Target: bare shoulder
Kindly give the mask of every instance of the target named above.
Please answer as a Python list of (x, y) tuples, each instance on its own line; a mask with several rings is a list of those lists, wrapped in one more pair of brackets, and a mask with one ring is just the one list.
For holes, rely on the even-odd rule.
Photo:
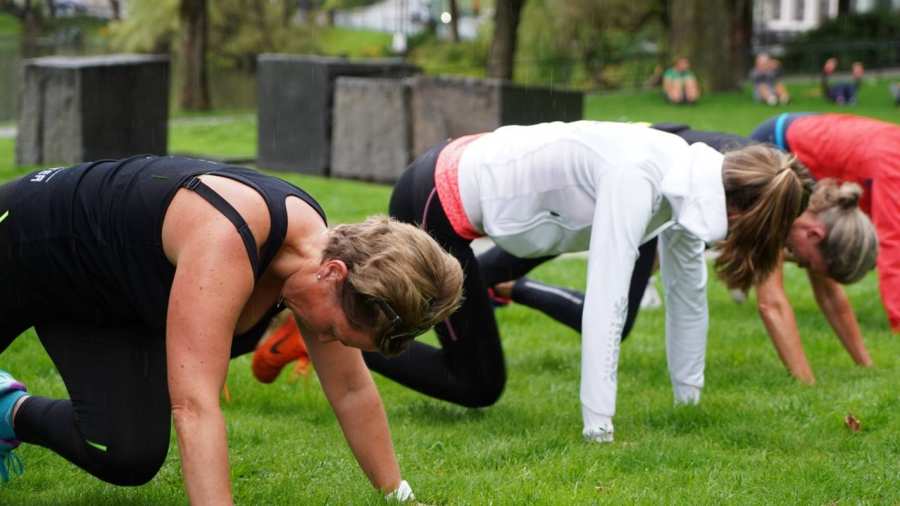
[[(218, 209), (196, 192), (183, 188), (177, 191), (165, 213), (162, 230), (162, 240), (164, 251), (171, 262), (175, 264), (180, 253), (186, 246), (194, 242), (215, 240), (213, 236), (233, 236), (241, 246), (236, 226)], [(269, 234), (271, 224), (268, 209), (262, 196), (253, 189), (237, 181), (218, 176), (206, 175), (201, 177), (202, 181), (234, 208), (250, 229), (258, 248), (265, 242)], [(222, 246), (217, 240), (214, 244)]]
[(321, 242), (323, 235), (327, 230), (325, 222), (315, 209), (298, 197), (288, 196), (285, 202), (287, 217), (287, 228), (284, 241), (278, 253), (272, 262), (271, 268), (276, 275), (283, 278), (296, 270), (298, 262), (302, 262), (311, 257), (317, 257), (322, 244)]
[(305, 236), (318, 235), (322, 233), (327, 227), (323, 219), (319, 214), (312, 206), (296, 196), (288, 196), (285, 203), (288, 219), (286, 242), (296, 239), (302, 240)]

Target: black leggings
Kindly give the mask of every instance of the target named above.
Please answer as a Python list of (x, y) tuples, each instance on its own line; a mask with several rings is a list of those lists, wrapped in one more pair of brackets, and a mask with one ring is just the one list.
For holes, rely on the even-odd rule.
[(392, 359), (370, 351), (363, 354), (370, 369), (426, 395), (467, 407), (483, 407), (493, 405), (503, 392), (506, 379), (505, 363), (496, 320), (487, 292), (488, 287), (500, 282), (517, 279), (552, 257), (521, 259), (495, 248), (476, 258), (469, 241), (456, 234), (443, 210), (434, 186), (434, 171), (438, 155), (446, 143), (435, 147), (414, 161), (396, 184), (390, 202), (389, 213), (396, 219), (420, 226), (460, 262), (465, 276), (463, 290), (464, 301), (460, 309), (435, 328), (441, 347), (435, 347), (413, 340), (408, 351)]
[[(42, 344), (56, 366), (66, 386), (70, 399), (63, 400), (32, 396), (22, 402), (15, 419), (15, 434), (20, 441), (46, 447), (103, 481), (118, 485), (141, 485), (153, 478), (163, 463), (169, 447), (170, 409), (166, 371), (165, 339), (158, 333), (139, 326), (105, 327), (67, 322), (40, 322), (34, 326)], [(268, 324), (267, 320), (234, 341), (232, 356), (252, 350)], [(0, 335), (5, 348), (16, 336)]]
[[(511, 299), (515, 302), (540, 311), (557, 321), (568, 326), (578, 332), (582, 331), (582, 323), (584, 296), (582, 292), (563, 287), (551, 285), (523, 277), (514, 282)], [(622, 333), (622, 341), (627, 338), (636, 320), (640, 305), (655, 263), (657, 239), (655, 238), (641, 246), (631, 277), (626, 318)], [(514, 265), (521, 260), (496, 247), (479, 257), (479, 261), (487, 255), (493, 256), (508, 264)]]
[[(42, 344), (57, 368), (67, 388), (70, 399), (62, 400), (33, 396), (22, 402), (15, 418), (14, 427), (17, 438), (21, 441), (46, 447), (103, 481), (119, 485), (140, 485), (150, 480), (163, 464), (169, 445), (171, 418), (166, 372), (165, 338), (162, 331), (139, 325), (102, 325), (62, 321), (44, 317), (39, 309), (45, 305), (31, 294), (27, 280), (17, 278), (12, 244), (8, 239), (6, 226), (17, 217), (12, 213), (0, 225), (0, 354), (22, 333), (34, 325)], [(252, 329), (233, 340), (232, 357), (252, 350), (270, 321), (265, 318)], [(0, 217), (5, 213), (11, 185), (0, 186)]]
[(434, 188), (434, 169), (438, 154), (445, 144), (434, 147), (414, 162), (401, 177), (394, 189), (389, 208), (390, 214), (398, 220), (419, 225), (460, 262), (465, 276), (463, 288), (464, 303), (460, 309), (435, 328), (441, 348), (414, 341), (407, 351), (396, 357), (388, 358), (376, 353), (363, 353), (369, 368), (415, 390), (430, 396), (467, 407), (483, 407), (496, 403), (503, 391), (506, 379), (504, 359), (497, 326), (486, 290), (485, 278), (470, 246), (470, 241), (459, 237), (452, 228), (441, 206)]

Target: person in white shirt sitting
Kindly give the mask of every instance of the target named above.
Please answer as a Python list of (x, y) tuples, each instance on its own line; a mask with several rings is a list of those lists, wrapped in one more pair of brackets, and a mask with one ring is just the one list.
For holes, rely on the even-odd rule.
[(632, 124), (581, 121), (502, 127), (489, 133), (464, 137), (436, 146), (416, 160), (395, 185), (389, 213), (400, 220), (418, 224), (459, 260), (465, 272), (464, 303), (456, 313), (435, 327), (441, 347), (414, 342), (406, 353), (390, 358), (364, 354), (369, 368), (426, 395), (468, 407), (485, 407), (497, 402), (503, 391), (506, 377), (503, 353), (487, 287), (510, 278), (509, 272), (478, 261), (469, 244), (475, 237), (488, 236), (507, 253), (539, 263), (546, 257), (568, 252), (589, 251), (589, 267), (583, 317), (581, 396), (584, 438), (599, 442), (612, 441), (620, 340), (625, 323), (629, 284), (640, 245), (658, 236), (666, 305), (668, 362), (676, 403), (698, 403), (703, 385), (708, 321), (704, 251), (710, 242), (720, 250), (715, 269), (728, 285), (745, 288), (766, 276), (776, 265), (792, 222), (806, 206), (810, 181), (805, 169), (789, 155), (761, 144), (722, 154), (701, 142), (691, 145), (676, 135)]

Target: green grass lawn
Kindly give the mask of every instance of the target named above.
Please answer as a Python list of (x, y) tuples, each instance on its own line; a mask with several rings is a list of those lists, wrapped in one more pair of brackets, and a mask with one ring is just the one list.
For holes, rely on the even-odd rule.
[(256, 123), (256, 116), (254, 112), (237, 111), (211, 116), (181, 115), (170, 122), (168, 152), (186, 155), (213, 155), (219, 158), (255, 158), (257, 134)]
[(865, 81), (860, 91), (858, 105), (845, 107), (827, 103), (822, 97), (818, 83), (804, 82), (787, 84), (793, 98), (788, 106), (772, 107), (752, 101), (749, 87), (739, 92), (713, 94), (703, 96), (698, 104), (693, 106), (672, 105), (665, 102), (660, 93), (653, 91), (596, 95), (589, 96), (586, 101), (585, 118), (618, 121), (683, 122), (702, 130), (718, 130), (748, 136), (756, 126), (767, 119), (782, 112), (836, 112), (862, 115), (893, 122), (900, 123), (900, 107), (895, 106), (888, 90), (889, 81), (884, 79), (870, 79)]
[[(876, 367), (867, 370), (854, 366), (815, 305), (802, 271), (788, 266), (786, 284), (818, 383), (814, 388), (796, 383), (787, 375), (768, 340), (753, 303), (733, 304), (721, 282), (712, 281), (709, 289), (711, 318), (705, 388), (701, 406), (674, 408), (665, 364), (664, 311), (643, 311), (621, 352), (616, 442), (608, 446), (582, 442), (578, 386), (580, 355), (579, 335), (541, 315), (516, 306), (497, 311), (507, 356), (508, 386), (499, 404), (487, 409), (467, 410), (432, 400), (376, 376), (388, 412), (400, 465), (421, 501), (433, 504), (900, 504), (900, 339), (888, 332), (874, 274), (848, 289)], [(228, 425), (233, 487), (238, 504), (383, 504), (357, 467), (314, 377), (292, 381), (287, 373), (270, 387), (259, 384), (251, 377), (249, 356), (232, 361), (228, 381), (233, 400), (223, 405)], [(140, 488), (120, 488), (100, 483), (45, 449), (23, 445), (19, 451), (27, 472), (0, 490), (0, 504), (56, 505), (179, 504), (186, 503), (174, 436), (167, 461), (154, 481)], [(839, 110), (810, 95), (815, 87), (796, 88), (794, 105), (781, 110), (753, 104), (745, 94), (711, 96), (695, 107), (668, 106), (654, 93), (588, 97), (586, 116), (597, 119), (684, 121), (697, 127), (747, 133), (760, 121), (782, 110)], [(216, 156), (244, 156), (255, 152), (255, 116), (228, 113), (211, 122), (172, 122), (170, 149)], [(386, 186), (285, 174), (317, 197), (335, 222), (353, 221), (386, 209), (390, 189)], [(32, 332), (27, 332), (0, 357), (0, 368), (10, 370), (39, 395), (66, 396), (63, 383)], [(540, 280), (584, 288), (585, 261), (571, 258), (549, 263), (533, 273)], [(900, 122), (900, 112), (891, 105), (883, 85), (866, 87), (859, 107), (844, 110)], [(24, 172), (12, 166), (12, 140), (0, 138), (0, 181)], [(862, 431), (853, 433), (842, 422), (849, 412), (862, 421)]]
[(20, 23), (17, 18), (11, 15), (4, 13), (0, 13), (0, 34), (5, 35), (17, 35), (21, 32), (21, 27)]
[(364, 58), (383, 57), (390, 57), (391, 34), (365, 30), (358, 30), (336, 27), (330, 27), (320, 30), (317, 42), (319, 46), (327, 55)]

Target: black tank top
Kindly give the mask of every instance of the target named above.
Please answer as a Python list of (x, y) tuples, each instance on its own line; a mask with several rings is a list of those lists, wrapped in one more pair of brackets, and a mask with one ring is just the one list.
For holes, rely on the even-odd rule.
[[(234, 223), (243, 238), (256, 279), (264, 272), (284, 241), (287, 225), (286, 197), (295, 196), (307, 203), (325, 220), (325, 213), (310, 195), (288, 182), (244, 168), (203, 160), (178, 157), (136, 156), (128, 159), (87, 163), (73, 167), (38, 171), (21, 179), (13, 190), (10, 203), (9, 239), (13, 247), (20, 282), (27, 286), (27, 294), (42, 304), (41, 317), (105, 324), (141, 322), (155, 329), (165, 329), (168, 300), (175, 270), (164, 254), (161, 235), (165, 212), (178, 189), (186, 187), (202, 196)], [(257, 257), (254, 239), (242, 217), (222, 198), (196, 177), (207, 174), (225, 177), (238, 181), (256, 190), (265, 200), (270, 216), (270, 232)]]

